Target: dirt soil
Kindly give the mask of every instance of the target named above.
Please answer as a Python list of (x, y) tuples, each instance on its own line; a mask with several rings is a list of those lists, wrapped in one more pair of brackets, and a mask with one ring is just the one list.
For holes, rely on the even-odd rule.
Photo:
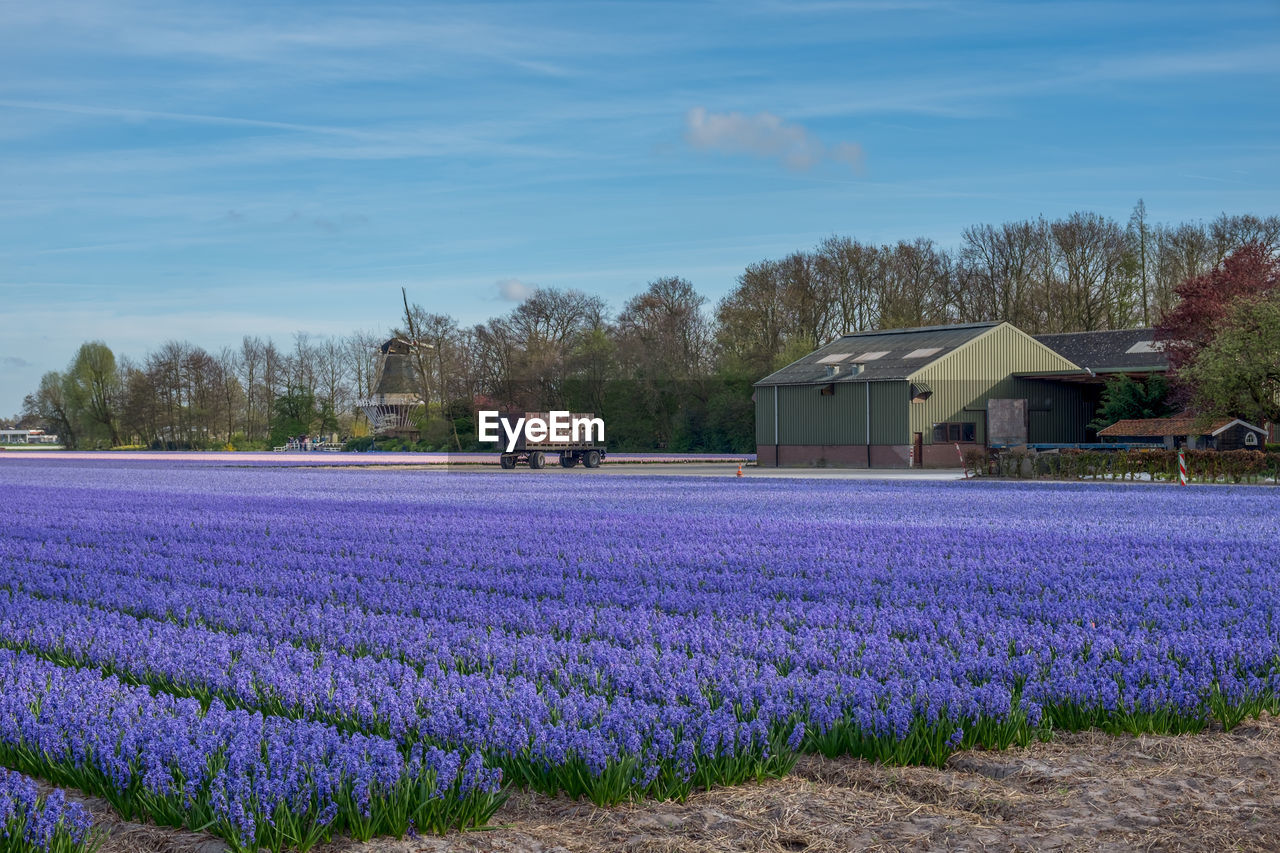
[[(803, 758), (788, 779), (696, 793), (685, 803), (646, 802), (603, 809), (586, 803), (516, 792), (486, 830), (410, 840), (334, 841), (317, 848), (318, 853), (574, 853), (585, 851), (652, 853), (744, 851), (1006, 851), (1280, 851), (1280, 719), (1265, 717), (1233, 729), (1182, 736), (1112, 736), (1097, 732), (1057, 735), (1053, 741), (1000, 752), (969, 751), (953, 755), (945, 769), (882, 767), (851, 759)], [(227, 849), (220, 841), (203, 836), (117, 821), (99, 800), (88, 803), (113, 830), (103, 853), (215, 853)]]

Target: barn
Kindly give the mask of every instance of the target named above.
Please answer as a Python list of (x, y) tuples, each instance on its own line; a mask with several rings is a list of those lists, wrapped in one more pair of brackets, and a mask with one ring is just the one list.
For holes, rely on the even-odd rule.
[(1194, 416), (1184, 415), (1180, 417), (1136, 420), (1121, 420), (1099, 432), (1098, 436), (1105, 441), (1155, 445), (1171, 449), (1181, 448), (1221, 450), (1262, 449), (1267, 440), (1267, 430), (1239, 419), (1222, 419), (1206, 424), (1199, 422)]
[(760, 380), (755, 386), (757, 454), (760, 466), (958, 467), (958, 451), (994, 443), (1064, 443), (1085, 441), (1085, 425), (1093, 415), (1080, 384), (1061, 381), (1064, 376), (1088, 378), (1089, 374), (1065, 356), (1006, 322), (994, 322), (865, 332), (846, 335)]

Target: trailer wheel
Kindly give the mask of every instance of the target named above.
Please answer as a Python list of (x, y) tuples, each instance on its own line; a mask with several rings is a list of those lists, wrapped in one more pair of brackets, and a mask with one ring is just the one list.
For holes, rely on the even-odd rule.
[(566, 469), (575, 467), (578, 463), (578, 456), (575, 454), (567, 452), (562, 452), (560, 455), (560, 463), (561, 467)]
[(528, 462), (531, 469), (541, 469), (545, 467), (545, 454), (541, 451), (534, 451), (528, 454)]
[(597, 468), (600, 464), (600, 453), (594, 449), (586, 452), (584, 459), (584, 464), (586, 468), (592, 469)]
[(500, 468), (507, 470), (513, 469), (516, 467), (517, 461), (515, 456), (510, 454), (500, 454)]

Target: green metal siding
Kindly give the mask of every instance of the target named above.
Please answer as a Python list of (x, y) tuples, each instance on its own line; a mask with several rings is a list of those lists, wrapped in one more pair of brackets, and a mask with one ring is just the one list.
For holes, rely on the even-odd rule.
[[(759, 387), (756, 393), (756, 439), (758, 445), (866, 445), (866, 400), (868, 383), (846, 382), (834, 383), (834, 393), (827, 395), (820, 394), (823, 385), (807, 385)], [(907, 444), (907, 406), (908, 384), (904, 382), (871, 382), (871, 444)], [(781, 441), (776, 441), (773, 434), (774, 415), (773, 393), (778, 393), (778, 425)]]
[(779, 386), (779, 429), (782, 445), (843, 444), (865, 444), (864, 424), (861, 419), (864, 408), (864, 390), (861, 384), (837, 383), (832, 395), (821, 395), (821, 385)]
[(773, 435), (774, 423), (774, 397), (777, 392), (776, 387), (757, 387), (755, 393), (755, 433), (757, 446), (772, 445), (776, 443)]
[(910, 404), (910, 432), (922, 432), (924, 443), (932, 443), (932, 424), (948, 422), (970, 422), (976, 425), (976, 441), (983, 445), (986, 441), (986, 403), (989, 398), (1026, 398), (1033, 402), (1032, 391), (1037, 397), (1053, 399), (1048, 407), (1032, 404), (1030, 408), (1049, 408), (1048, 412), (1033, 412), (1031, 416), (1032, 435), (1064, 435), (1071, 431), (1067, 424), (1078, 419), (1078, 410), (1070, 406), (1068, 397), (1078, 392), (1050, 392), (1046, 387), (1057, 383), (1038, 383), (1034, 389), (1030, 380), (1014, 379), (1010, 374), (1017, 372), (1046, 371), (1069, 371), (1076, 368), (1070, 362), (1007, 324), (1002, 324), (912, 375), (914, 381), (926, 383), (933, 392), (926, 401)]
[(1029, 403), (1029, 443), (1074, 443), (1086, 441), (1085, 424), (1092, 419), (1092, 413), (1088, 412), (1080, 387), (1069, 383), (1015, 378), (1009, 381), (1008, 398), (1026, 398)]
[(910, 444), (909, 427), (909, 383), (903, 382), (870, 382), (872, 408), (871, 413), (871, 445), (906, 445)]

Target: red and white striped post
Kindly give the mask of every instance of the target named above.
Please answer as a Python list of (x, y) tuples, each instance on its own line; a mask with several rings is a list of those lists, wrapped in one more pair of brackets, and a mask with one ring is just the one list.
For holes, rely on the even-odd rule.
[(967, 466), (965, 462), (964, 455), (958, 442), (955, 446), (964, 474), (964, 478), (968, 480), (968, 475)]
[(1179, 476), (1179, 482), (1180, 486), (1188, 486), (1188, 475), (1185, 454), (1185, 449), (1180, 449), (1178, 454)]

